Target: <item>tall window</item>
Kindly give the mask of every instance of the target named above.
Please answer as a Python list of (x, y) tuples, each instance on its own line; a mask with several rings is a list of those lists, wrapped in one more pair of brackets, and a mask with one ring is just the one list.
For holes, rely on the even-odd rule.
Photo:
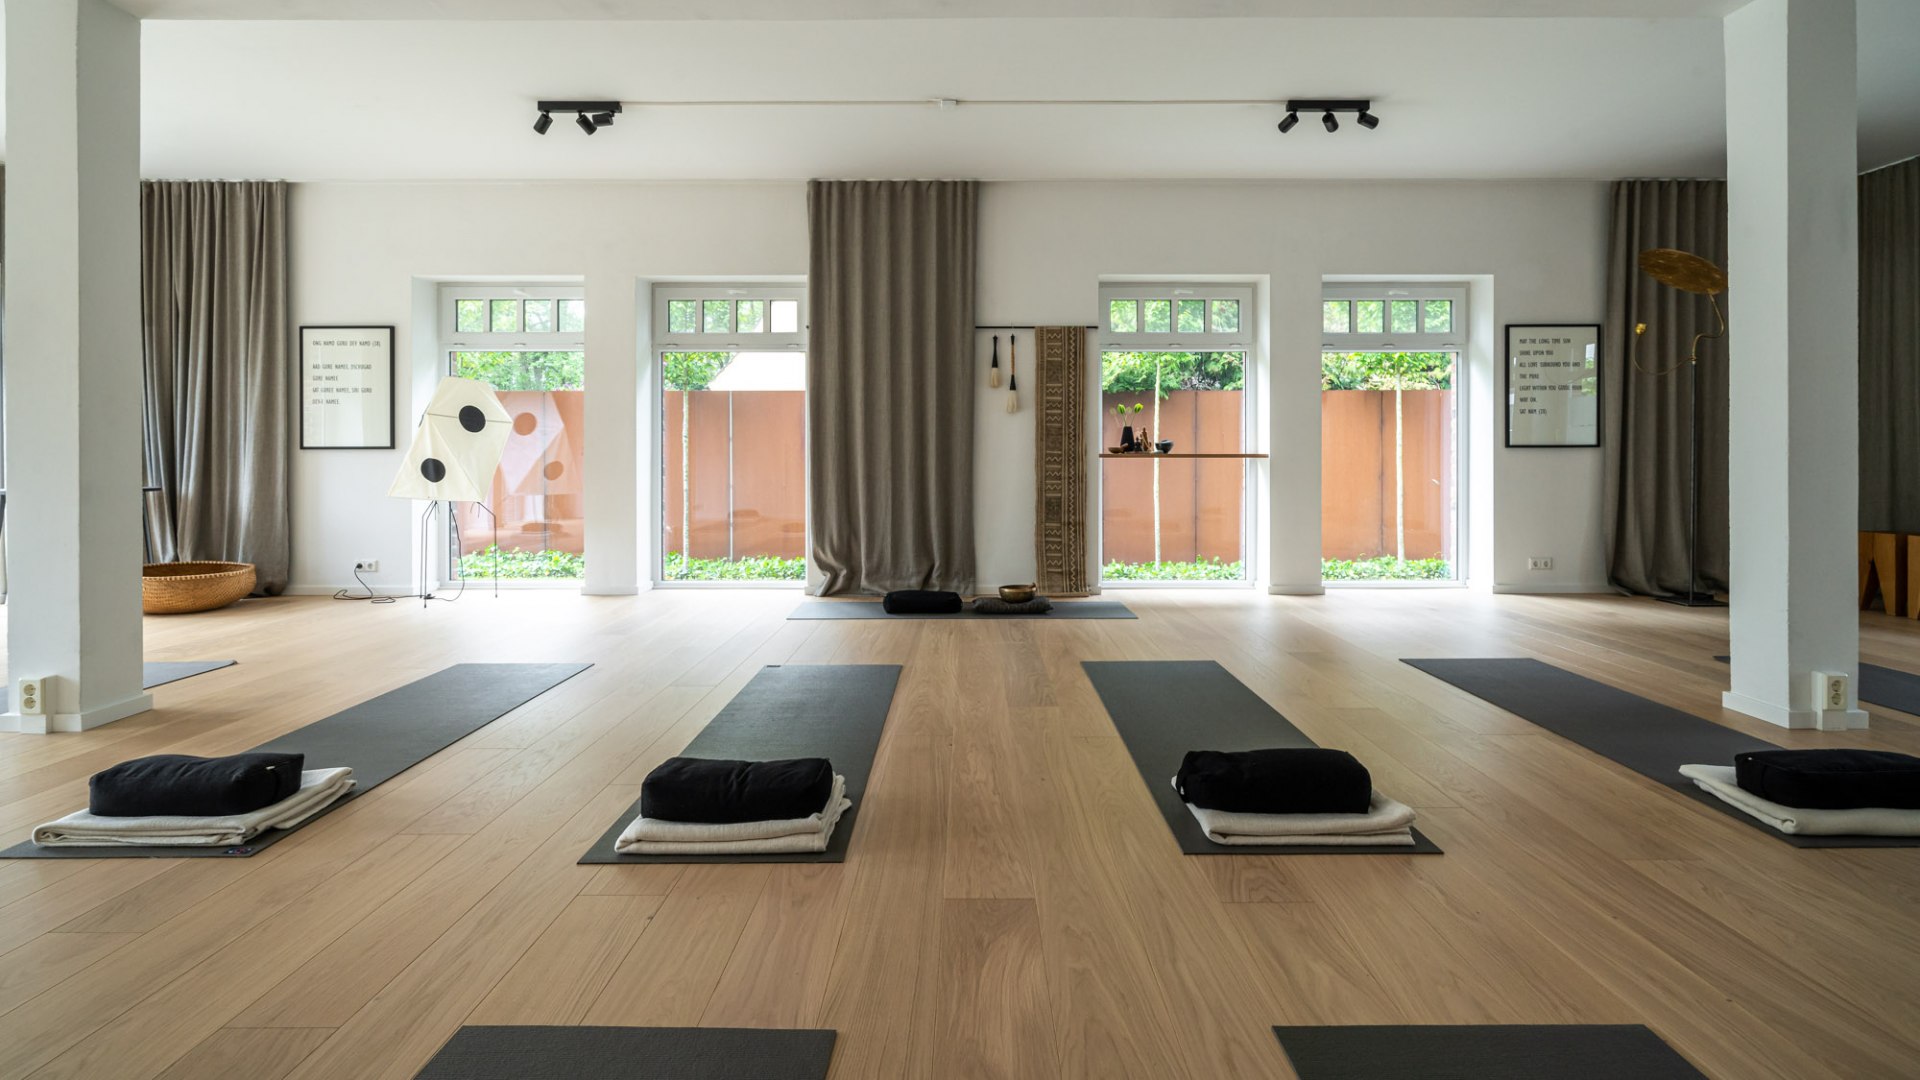
[(654, 325), (662, 389), (661, 580), (671, 582), (799, 582), (805, 579), (806, 521), (804, 288), (771, 286), (698, 285), (655, 288)]
[(1102, 287), (1101, 377), (1103, 453), (1120, 448), (1127, 436), (1156, 450), (1155, 454), (1102, 457), (1102, 581), (1109, 583), (1165, 581), (1249, 581), (1248, 496), (1251, 461), (1242, 455), (1251, 448), (1253, 407), (1248, 362), (1253, 324), (1252, 292), (1243, 286), (1161, 285)]
[(448, 373), (491, 385), (513, 422), (487, 508), (456, 503), (458, 529), (457, 574), (461, 577), (519, 579), (578, 579), (584, 576), (584, 424), (586, 304), (581, 289), (450, 285), (441, 287), (442, 339), (449, 351)]
[(1322, 306), (1322, 492), (1323, 578), (1329, 581), (1458, 580), (1459, 570), (1457, 371), (1466, 328), (1464, 288), (1409, 285), (1340, 286), (1326, 288)]

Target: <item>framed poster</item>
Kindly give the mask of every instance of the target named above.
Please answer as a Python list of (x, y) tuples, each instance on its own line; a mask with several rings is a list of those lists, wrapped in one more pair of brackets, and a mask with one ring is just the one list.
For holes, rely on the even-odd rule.
[(1600, 327), (1596, 324), (1507, 324), (1506, 329), (1506, 357), (1507, 447), (1597, 447), (1600, 443)]
[(301, 418), (300, 445), (302, 449), (361, 448), (388, 449), (394, 448), (394, 326), (301, 326), (299, 331), (300, 399)]

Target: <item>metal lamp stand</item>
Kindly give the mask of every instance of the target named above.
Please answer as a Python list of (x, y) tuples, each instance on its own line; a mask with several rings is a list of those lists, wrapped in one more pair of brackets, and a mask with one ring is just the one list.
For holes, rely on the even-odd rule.
[(1699, 509), (1700, 505), (1699, 480), (1700, 437), (1697, 404), (1698, 360), (1689, 360), (1687, 365), (1689, 389), (1689, 501), (1687, 534), (1688, 540), (1688, 589), (1684, 592), (1656, 597), (1659, 601), (1689, 607), (1727, 607), (1727, 603), (1716, 598), (1711, 591), (1700, 591), (1697, 570)]

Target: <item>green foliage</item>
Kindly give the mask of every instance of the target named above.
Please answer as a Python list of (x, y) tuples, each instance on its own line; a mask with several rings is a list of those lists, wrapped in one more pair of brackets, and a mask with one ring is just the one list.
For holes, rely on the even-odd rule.
[(580, 390), (584, 388), (584, 353), (579, 351), (561, 352), (458, 352), (454, 354), (454, 375), (477, 380), (501, 391), (537, 391)]
[(665, 388), (672, 391), (698, 391), (708, 389), (712, 382), (731, 361), (733, 353), (723, 352), (672, 352), (663, 354), (662, 363)]
[(1116, 561), (1107, 562), (1102, 568), (1102, 581), (1244, 580), (1245, 574), (1242, 561), (1224, 562), (1217, 559), (1203, 561), (1127, 563)]
[(1356, 560), (1323, 559), (1323, 581), (1414, 580), (1451, 580), (1453, 576), (1450, 563), (1442, 557), (1400, 560), (1388, 555)]
[(503, 550), (491, 546), (485, 550), (461, 556), (459, 563), (459, 577), (467, 579), (490, 579), (494, 577), (497, 552), (499, 579), (581, 579), (584, 575), (584, 555), (555, 550), (527, 551), (517, 548)]
[(1175, 390), (1236, 390), (1244, 388), (1244, 354), (1233, 352), (1106, 352), (1102, 354), (1102, 389), (1104, 393), (1151, 393), (1155, 387), (1156, 365), (1159, 370), (1159, 386), (1163, 398)]
[(1323, 390), (1451, 389), (1454, 354), (1447, 352), (1323, 352)]
[(804, 558), (769, 556), (748, 557), (734, 560), (719, 558), (687, 560), (680, 552), (668, 552), (664, 560), (663, 575), (665, 580), (730, 581), (804, 580), (806, 575)]

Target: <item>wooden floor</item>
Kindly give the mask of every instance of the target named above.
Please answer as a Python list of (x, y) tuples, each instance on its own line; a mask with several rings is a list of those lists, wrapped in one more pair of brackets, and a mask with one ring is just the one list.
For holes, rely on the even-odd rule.
[[(148, 659), (236, 658), (240, 665), (155, 690), (156, 711), (80, 736), (0, 736), (0, 836), (83, 806), (89, 773), (142, 753), (232, 753), (459, 660), (593, 661), (593, 669), (250, 860), (0, 861), (0, 1077), (408, 1078), (461, 1023), (826, 1027), (839, 1031), (833, 1077), (1291, 1077), (1270, 1025), (1338, 1023), (1647, 1023), (1714, 1078), (1920, 1076), (1920, 850), (1795, 850), (1396, 662), (1400, 656), (1531, 655), (1791, 745), (1855, 744), (1920, 752), (1915, 718), (1875, 710), (1873, 731), (1841, 737), (1780, 732), (1719, 711), (1726, 614), (1611, 598), (1492, 597), (1451, 590), (1347, 591), (1312, 599), (1217, 591), (1126, 592), (1140, 621), (784, 621), (797, 593), (681, 590), (618, 599), (521, 592), (422, 609), (305, 599), (258, 600), (205, 616), (148, 619)], [(630, 804), (646, 771), (684, 745), (762, 664), (897, 662), (906, 668), (845, 864), (576, 867), (576, 857)], [(1078, 664), (1100, 659), (1216, 658), (1322, 744), (1353, 750), (1447, 852), (1443, 857), (1182, 857)], [(1920, 624), (1867, 615), (1866, 658), (1920, 671)]]

